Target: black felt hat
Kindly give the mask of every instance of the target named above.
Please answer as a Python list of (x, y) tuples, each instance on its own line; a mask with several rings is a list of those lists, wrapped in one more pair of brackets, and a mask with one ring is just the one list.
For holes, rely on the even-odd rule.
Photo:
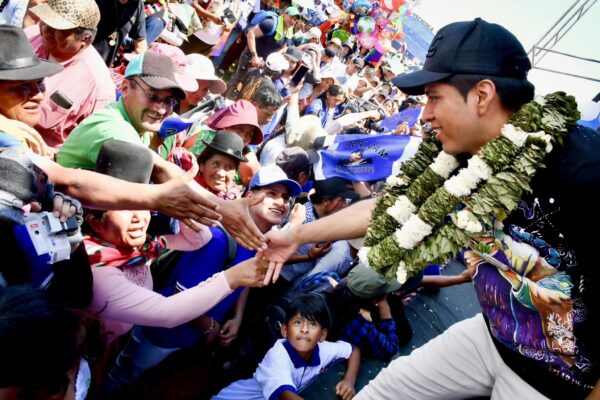
[(53, 75), (63, 70), (63, 66), (56, 63), (39, 59), (35, 53), (23, 30), (17, 27), (8, 25), (0, 25), (0, 80), (19, 80), (30, 81), (39, 79)]
[(152, 152), (149, 149), (140, 145), (118, 140), (109, 140), (104, 142), (99, 152), (96, 162), (95, 172), (107, 175), (130, 182), (147, 184), (150, 180), (154, 164)]
[(212, 142), (204, 140), (201, 141), (208, 147), (218, 152), (236, 159), (242, 162), (248, 162), (247, 158), (243, 154), (244, 143), (240, 136), (233, 132), (225, 130), (218, 131)]

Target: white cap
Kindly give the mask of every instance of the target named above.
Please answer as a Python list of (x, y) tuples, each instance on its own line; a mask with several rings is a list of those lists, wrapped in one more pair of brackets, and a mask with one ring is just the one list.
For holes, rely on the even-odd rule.
[(328, 43), (332, 43), (336, 44), (340, 49), (342, 46), (341, 40), (339, 38), (335, 37), (336, 38), (332, 38)]
[(216, 76), (214, 67), (212, 61), (204, 55), (194, 53), (186, 56), (189, 68), (187, 69), (195, 79), (200, 80), (213, 81), (210, 92), (214, 94), (220, 94), (226, 91), (226, 84), (220, 78)]
[(266, 60), (265, 65), (270, 70), (276, 72), (283, 72), (289, 68), (289, 63), (283, 54), (278, 52), (270, 53)]
[(311, 27), (313, 28), (310, 28), (306, 35), (307, 39), (313, 38), (318, 39), (320, 39), (322, 33), (320, 29), (316, 27)]

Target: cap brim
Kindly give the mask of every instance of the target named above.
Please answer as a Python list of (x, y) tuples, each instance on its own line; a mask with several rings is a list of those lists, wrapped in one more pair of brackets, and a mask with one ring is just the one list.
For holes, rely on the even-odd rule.
[(282, 180), (275, 182), (270, 183), (273, 184), (277, 184), (277, 183), (285, 185), (289, 190), (289, 192), (290, 196), (295, 197), (301, 194), (302, 193), (302, 189), (300, 185), (295, 181), (287, 179), (283, 180)]
[(212, 83), (210, 91), (214, 94), (221, 94), (225, 92), (227, 88), (227, 87), (224, 81), (218, 78), (217, 78), (213, 80), (212, 79)]
[(186, 99), (186, 93), (178, 83), (167, 78), (155, 76), (138, 76), (141, 80), (153, 89), (161, 90), (168, 89), (172, 89), (176, 91), (176, 96), (180, 99)]
[(454, 73), (442, 72), (435, 72), (422, 69), (421, 70), (398, 76), (392, 79), (392, 82), (403, 92), (412, 95), (422, 95), (425, 91), (424, 86), (444, 79), (452, 75)]
[(359, 198), (358, 194), (354, 191), (350, 190), (347, 190), (336, 195), (347, 199), (354, 200), (355, 200)]
[(390, 283), (389, 281), (386, 287), (386, 293), (390, 293), (396, 291), (400, 289), (402, 285), (398, 280), (394, 278)]
[(39, 64), (32, 66), (20, 68), (5, 70), (0, 71), (0, 80), (6, 80), (10, 81), (15, 80), (20, 80), (27, 81), (41, 79), (58, 73), (64, 70), (63, 66), (50, 61), (40, 60)]
[(252, 125), (255, 129), (250, 144), (257, 145), (262, 143), (263, 141), (264, 136), (261, 128), (257, 125)]
[(181, 88), (187, 92), (195, 92), (199, 87), (197, 80), (187, 73), (176, 73), (175, 76), (178, 83), (181, 87)]
[(79, 26), (67, 20), (55, 12), (47, 3), (43, 3), (36, 6), (29, 10), (40, 19), (44, 23), (52, 28), (59, 30), (65, 30), (77, 28)]

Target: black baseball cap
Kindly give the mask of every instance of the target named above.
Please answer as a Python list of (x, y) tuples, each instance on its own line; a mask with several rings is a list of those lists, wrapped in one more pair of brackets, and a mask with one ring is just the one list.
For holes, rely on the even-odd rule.
[(348, 185), (351, 184), (347, 180), (337, 177), (334, 177), (323, 180), (319, 180), (314, 182), (314, 187), (315, 193), (324, 199), (328, 199), (338, 197), (347, 198), (345, 199), (355, 200), (359, 197), (353, 189), (349, 189)]
[(457, 74), (485, 75), (526, 80), (528, 72), (532, 67), (524, 48), (517, 38), (505, 28), (497, 24), (490, 23), (480, 18), (471, 21), (456, 22), (445, 26), (436, 34), (431, 43), (422, 69), (417, 71), (393, 78), (392, 82), (404, 92), (413, 95), (424, 94), (424, 85), (436, 82)]

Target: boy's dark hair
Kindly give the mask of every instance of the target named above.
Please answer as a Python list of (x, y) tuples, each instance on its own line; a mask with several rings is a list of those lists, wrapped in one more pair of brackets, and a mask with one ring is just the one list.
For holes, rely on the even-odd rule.
[(469, 91), (480, 81), (488, 79), (494, 83), (502, 105), (507, 109), (514, 112), (518, 110), (525, 104), (533, 100), (535, 88), (533, 84), (527, 80), (503, 77), (498, 77), (482, 75), (456, 74), (442, 81), (456, 88), (466, 101)]
[(318, 293), (300, 293), (294, 295), (286, 309), (286, 324), (296, 315), (298, 314), (312, 322), (316, 322), (320, 324), (322, 328), (331, 329), (332, 320), (329, 309), (324, 296)]
[(268, 85), (262, 85), (257, 88), (252, 97), (251, 100), (257, 103), (259, 107), (263, 108), (266, 107), (272, 107), (279, 108), (282, 102), (282, 98), (278, 90), (274, 86)]
[(339, 85), (336, 85), (334, 84), (327, 89), (327, 94), (329, 94), (331, 96), (336, 96), (344, 93), (343, 87)]

